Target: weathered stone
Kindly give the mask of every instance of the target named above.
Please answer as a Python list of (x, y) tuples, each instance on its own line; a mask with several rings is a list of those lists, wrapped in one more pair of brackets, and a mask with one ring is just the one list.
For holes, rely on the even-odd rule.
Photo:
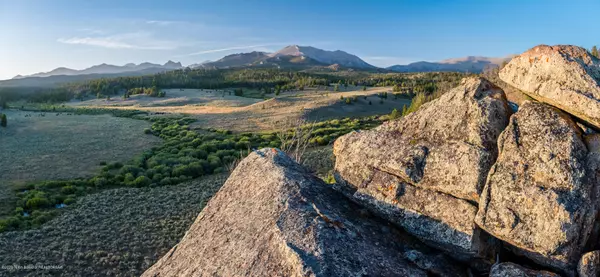
[(495, 244), (473, 224), (477, 211), (477, 207), (467, 201), (453, 197), (449, 195), (417, 187), (403, 181), (397, 177), (381, 171), (376, 171), (371, 179), (362, 187), (357, 189), (351, 196), (356, 202), (366, 207), (387, 220), (394, 223), (424, 241), (437, 248), (453, 253), (454, 257), (463, 260), (467, 260), (472, 257), (481, 257), (485, 258), (493, 256)]
[(446, 93), (439, 98), (424, 105), (417, 111), (397, 121), (392, 121), (370, 131), (355, 132), (342, 137), (337, 140), (334, 147), (336, 158), (336, 169), (347, 182), (357, 187), (370, 178), (375, 169), (394, 175), (415, 186), (441, 192), (475, 202), (479, 200), (479, 194), (484, 184), (487, 173), (494, 161), (497, 154), (496, 139), (507, 123), (510, 110), (502, 91), (482, 78), (465, 78), (459, 86)]
[(583, 48), (569, 45), (559, 45), (555, 46), (539, 45), (512, 59), (499, 73), (500, 78), (505, 82), (513, 86), (539, 101), (550, 104), (578, 117), (600, 129), (600, 61)]
[(476, 223), (492, 235), (515, 246), (515, 251), (532, 259), (540, 264), (557, 268), (567, 272), (573, 269), (589, 236), (596, 211), (595, 203), (596, 185), (592, 175), (587, 170), (588, 151), (575, 124), (569, 116), (554, 108), (547, 105), (528, 101), (523, 104), (517, 113), (512, 116), (509, 125), (499, 138), (498, 145), (500, 152), (497, 162), (491, 170), (485, 187), (482, 193)]
[(380, 219), (371, 216), (321, 180), (314, 177), (283, 153), (274, 149), (264, 149), (251, 154), (241, 162), (221, 189), (207, 205), (178, 245), (173, 248), (142, 276), (376, 276), (427, 276), (433, 274), (444, 276), (465, 276), (467, 270), (440, 253), (423, 245), (418, 241)]
[(508, 123), (509, 107), (502, 91), (483, 78), (465, 78), (459, 86), (423, 106), (417, 111), (400, 120), (388, 122), (373, 130), (350, 133), (336, 140), (333, 151), (336, 157), (335, 174), (340, 190), (359, 203), (413, 234), (439, 248), (468, 257), (488, 257), (487, 238), (483, 238), (473, 222), (477, 208), (473, 203), (477, 202), (487, 174), (497, 155), (496, 138)]
[(493, 266), (489, 276), (492, 277), (558, 277), (560, 276), (552, 272), (544, 271), (539, 271), (525, 268), (513, 263), (508, 262), (504, 263), (500, 263)]
[(577, 270), (580, 277), (595, 277), (600, 276), (600, 249), (595, 251), (589, 252), (583, 255), (580, 260), (578, 264)]

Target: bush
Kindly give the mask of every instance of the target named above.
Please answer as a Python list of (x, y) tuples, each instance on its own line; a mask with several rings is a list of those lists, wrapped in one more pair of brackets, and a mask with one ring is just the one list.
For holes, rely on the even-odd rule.
[(27, 200), (26, 204), (25, 205), (26, 208), (31, 210), (35, 209), (46, 208), (50, 206), (51, 206), (51, 202), (47, 199), (42, 197), (34, 197), (34, 198)]
[(39, 226), (48, 221), (52, 218), (52, 214), (48, 213), (40, 213), (38, 214), (32, 214), (32, 218), (33, 218), (32, 222), (34, 226)]
[(145, 128), (144, 131), (145, 134), (152, 134), (152, 130), (149, 128)]
[(70, 205), (75, 203), (76, 202), (74, 198), (69, 197), (67, 198), (62, 202), (66, 205)]
[(139, 176), (130, 184), (137, 187), (144, 187), (149, 185), (153, 182), (150, 179), (145, 176)]
[(203, 167), (203, 165), (199, 162), (193, 162), (195, 163), (191, 163), (188, 165), (181, 165), (174, 168), (172, 173), (173, 177), (185, 176), (196, 177), (202, 176), (204, 172)]
[(9, 218), (0, 220), (0, 232), (13, 230), (17, 230), (22, 224), (22, 222), (19, 217), (11, 217)]
[(102, 177), (96, 177), (92, 179), (94, 186), (98, 188), (104, 187), (108, 185), (109, 183), (109, 182), (106, 178)]
[(126, 173), (124, 177), (124, 180), (125, 184), (128, 184), (134, 181), (135, 179), (134, 175), (130, 173)]
[(396, 109), (395, 109), (390, 113), (389, 118), (392, 119), (396, 119), (400, 117), (401, 116), (400, 112)]
[(137, 176), (142, 170), (141, 168), (131, 165), (126, 165), (122, 167), (119, 172), (124, 175), (128, 174), (132, 174), (133, 176)]
[(76, 188), (72, 187), (74, 186), (69, 185), (67, 186), (62, 187), (61, 192), (61, 193), (66, 195), (73, 194), (76, 192)]

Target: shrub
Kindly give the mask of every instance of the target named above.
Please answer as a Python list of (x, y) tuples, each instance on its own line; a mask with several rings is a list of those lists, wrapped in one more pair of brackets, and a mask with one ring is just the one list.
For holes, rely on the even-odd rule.
[(175, 183), (173, 179), (174, 178), (169, 177), (165, 177), (167, 178), (162, 179), (159, 184), (164, 186), (166, 185), (170, 185)]
[(49, 213), (42, 213), (38, 214), (32, 215), (33, 219), (32, 222), (34, 226), (39, 226), (48, 221), (52, 218), (52, 215)]
[(135, 179), (134, 175), (131, 173), (126, 173), (124, 177), (124, 182), (127, 184), (133, 182)]
[(202, 150), (195, 150), (190, 153), (190, 154), (192, 157), (200, 159), (204, 159), (207, 158), (208, 154), (206, 151)]
[(61, 193), (66, 195), (73, 194), (76, 192), (76, 188), (72, 187), (74, 186), (69, 185), (67, 186), (62, 187), (61, 192)]
[(25, 205), (26, 208), (31, 210), (36, 209), (45, 208), (50, 206), (51, 205), (50, 201), (46, 198), (40, 197), (34, 197), (34, 198), (27, 200), (26, 204)]
[(124, 165), (120, 170), (120, 174), (126, 175), (127, 174), (133, 174), (131, 175), (136, 176), (143, 170), (140, 168), (135, 166), (129, 165)]
[(21, 226), (22, 223), (19, 217), (11, 217), (9, 218), (0, 220), (0, 232), (19, 229), (18, 228)]
[[(106, 178), (102, 177), (96, 177), (92, 179), (93, 181), (94, 186), (98, 188), (106, 186), (110, 183), (109, 182)], [(66, 194), (68, 194), (67, 192)]]
[(145, 128), (144, 131), (145, 134), (152, 134), (152, 130), (149, 128)]
[(74, 198), (69, 197), (67, 198), (63, 201), (64, 204), (69, 205), (74, 204), (76, 202)]
[(396, 119), (400, 117), (401, 116), (400, 112), (396, 109), (395, 109), (390, 113), (389, 118), (392, 119)]
[(132, 182), (132, 186), (133, 185), (137, 187), (142, 187), (147, 186), (151, 184), (151, 180), (145, 176), (139, 176)]

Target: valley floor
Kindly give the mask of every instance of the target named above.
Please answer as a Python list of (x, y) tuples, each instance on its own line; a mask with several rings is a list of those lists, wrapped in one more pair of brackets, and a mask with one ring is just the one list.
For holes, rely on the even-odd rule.
[[(1, 269), (0, 276), (39, 276), (43, 273), (71, 276), (138, 276), (180, 240), (197, 215), (225, 181), (228, 174), (222, 173), (202, 177), (176, 185), (155, 186), (139, 188), (132, 187), (109, 189), (78, 198), (76, 203), (61, 210), (58, 216), (36, 228), (25, 231), (12, 231), (0, 233), (0, 264), (23, 266), (33, 265), (62, 266), (55, 270), (19, 270)], [(6, 151), (0, 152), (0, 160), (9, 165), (0, 168), (0, 199), (2, 203), (13, 203), (14, 188), (18, 185), (34, 181), (88, 177), (101, 170), (100, 163), (126, 162), (145, 150), (161, 144), (156, 132), (153, 136), (149, 121), (103, 115), (77, 115), (66, 112), (29, 112), (12, 110), (7, 112), (10, 126), (0, 132)], [(284, 92), (269, 99), (250, 98), (231, 95), (226, 91), (170, 89), (164, 98), (135, 95), (128, 99), (95, 99), (65, 103), (65, 107), (146, 111), (152, 117), (175, 115), (190, 117), (197, 120), (189, 126), (200, 134), (209, 128), (241, 132), (257, 132), (272, 131), (283, 127), (286, 121), (302, 119), (312, 122), (338, 118), (388, 114), (395, 109), (410, 105), (410, 99), (393, 97), (390, 88), (371, 88), (365, 91), (354, 86), (341, 92), (319, 91), (314, 88), (301, 91)], [(331, 145), (310, 148), (304, 160), (306, 165), (322, 178), (328, 178), (333, 165)], [(13, 204), (5, 206), (4, 214), (15, 213)], [(377, 96), (385, 92), (390, 92), (387, 98)]]
[(151, 135), (144, 135), (143, 129), (150, 127), (150, 123), (140, 120), (115, 117), (108, 115), (77, 115), (66, 113), (46, 113), (6, 110), (8, 121), (8, 128), (0, 128), (0, 137), (2, 145), (0, 156), (0, 215), (11, 212), (2, 204), (12, 203), (11, 198), (14, 194), (11, 190), (16, 186), (36, 181), (71, 179), (82, 177), (89, 177), (100, 169), (100, 162), (124, 162), (145, 150), (160, 144), (161, 139)]
[[(116, 97), (109, 100), (103, 99), (94, 99), (83, 101), (73, 101), (67, 105), (75, 107), (104, 108), (145, 111), (152, 113), (185, 114), (199, 120), (192, 126), (206, 128), (218, 128), (244, 132), (249, 131), (266, 131), (277, 129), (286, 121), (301, 118), (311, 121), (319, 121), (337, 118), (350, 117), (361, 117), (375, 115), (388, 114), (394, 109), (402, 110), (403, 105), (410, 106), (411, 99), (404, 98), (395, 98), (392, 94), (392, 87), (381, 87), (369, 88), (363, 92), (362, 87), (349, 87), (345, 89), (341, 87), (339, 92), (320, 90), (316, 88), (308, 88), (304, 90), (283, 92), (277, 96), (273, 93), (265, 96), (270, 99), (261, 99), (235, 96), (232, 92), (221, 90), (180, 89), (166, 89), (166, 98), (160, 98), (143, 95), (135, 95), (127, 99)], [(388, 98), (380, 98), (376, 94), (388, 92)], [(357, 101), (347, 104), (345, 98), (356, 98)]]

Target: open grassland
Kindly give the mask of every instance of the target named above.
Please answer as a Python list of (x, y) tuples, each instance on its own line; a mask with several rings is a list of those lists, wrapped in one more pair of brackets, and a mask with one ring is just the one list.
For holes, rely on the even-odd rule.
[(92, 99), (84, 101), (73, 100), (67, 105), (74, 106), (129, 107), (142, 108), (146, 108), (151, 111), (156, 108), (194, 106), (233, 107), (240, 107), (250, 105), (261, 101), (261, 99), (256, 99), (245, 97), (235, 96), (233, 91), (201, 89), (164, 89), (165, 97), (152, 97), (144, 94), (132, 95), (128, 98), (118, 97), (115, 96), (109, 99), (102, 98), (100, 99)]
[(11, 190), (14, 186), (36, 181), (47, 180), (70, 179), (81, 177), (87, 177), (99, 170), (101, 162), (123, 162), (151, 147), (160, 143), (161, 139), (154, 136), (144, 134), (144, 129), (150, 127), (150, 123), (140, 120), (115, 117), (108, 115), (69, 115), (65, 113), (39, 113), (7, 110), (3, 112), (8, 115), (8, 128), (0, 128), (0, 140), (3, 146), (0, 155), (0, 215), (7, 211), (1, 208), (8, 203), (12, 204), (11, 198), (14, 194)]
[(220, 174), (200, 178), (177, 185), (151, 188), (123, 188), (108, 190), (81, 198), (75, 205), (69, 207), (58, 217), (44, 224), (42, 228), (31, 230), (0, 233), (0, 265), (62, 265), (63, 269), (53, 270), (32, 270), (10, 271), (0, 268), (0, 276), (38, 276), (49, 275), (72, 276), (138, 276), (156, 261), (180, 240), (206, 203), (218, 190), (227, 178), (227, 174)]
[[(311, 146), (319, 146), (330, 145), (336, 138), (353, 130), (371, 128), (380, 124), (384, 119), (376, 117), (324, 121), (319, 123), (299, 125), (282, 133), (236, 133), (221, 129), (191, 129), (189, 124), (195, 121), (193, 118), (151, 117), (147, 119), (153, 122), (152, 127), (144, 130), (144, 134), (157, 136), (163, 139), (164, 143), (140, 154), (125, 163), (108, 161), (94, 177), (55, 181), (43, 181), (29, 183), (12, 192), (16, 194), (16, 200), (7, 203), (13, 205), (6, 210), (13, 210), (12, 214), (0, 219), (0, 232), (37, 228), (61, 212), (61, 206), (74, 204), (79, 197), (111, 189), (122, 187), (148, 187), (174, 185), (198, 177), (225, 172), (239, 159), (247, 155), (250, 150), (266, 147), (280, 147), (284, 140), (288, 145), (288, 138), (293, 137), (295, 132), (301, 128), (301, 133), (311, 132), (305, 141)], [(130, 115), (140, 119), (141, 114)], [(97, 112), (87, 109), (88, 112)]]
[[(364, 90), (360, 87), (350, 86), (346, 88), (340, 87), (338, 91), (315, 88), (307, 88), (303, 90), (285, 91), (278, 95), (274, 93), (263, 94), (266, 99), (261, 99), (236, 96), (229, 90), (171, 89), (166, 90), (166, 97), (160, 98), (143, 95), (137, 95), (125, 100), (121, 98), (103, 99), (96, 99), (84, 101), (69, 102), (69, 106), (95, 108), (108, 108), (144, 111), (154, 113), (185, 114), (198, 120), (191, 126), (205, 128), (219, 128), (241, 132), (274, 130), (282, 126), (282, 123), (293, 119), (302, 118), (312, 121), (318, 121), (348, 117), (362, 117), (374, 115), (388, 114), (394, 109), (402, 110), (403, 106), (410, 106), (410, 99), (394, 96), (391, 92), (391, 87), (377, 87)], [(385, 92), (389, 93), (387, 99), (377, 96)], [(256, 96), (258, 92), (254, 91), (247, 91), (246, 93)]]

